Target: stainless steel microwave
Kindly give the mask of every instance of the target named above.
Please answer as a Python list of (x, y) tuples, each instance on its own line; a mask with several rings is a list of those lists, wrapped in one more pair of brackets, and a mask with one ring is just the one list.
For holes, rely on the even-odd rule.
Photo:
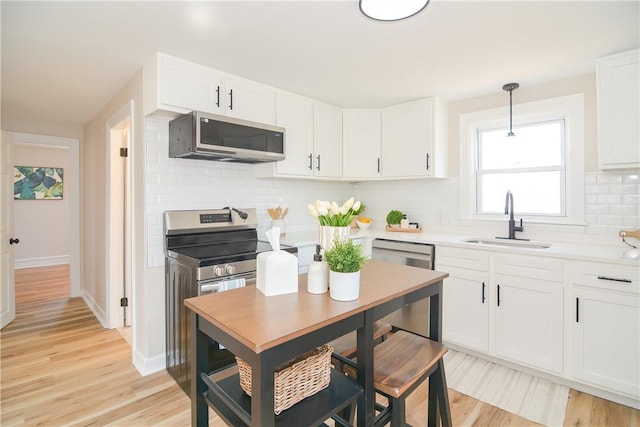
[(225, 161), (247, 163), (259, 163), (283, 160), (285, 156), (285, 128), (269, 125), (208, 113), (195, 111), (176, 118), (169, 123), (169, 157)]

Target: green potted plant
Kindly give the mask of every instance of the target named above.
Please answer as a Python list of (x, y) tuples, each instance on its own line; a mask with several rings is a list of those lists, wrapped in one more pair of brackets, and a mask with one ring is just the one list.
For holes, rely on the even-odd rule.
[(386, 218), (387, 224), (389, 226), (396, 226), (396, 228), (400, 224), (404, 214), (401, 211), (397, 210), (391, 210), (388, 214)]
[(367, 259), (362, 253), (362, 246), (355, 244), (350, 240), (342, 241), (336, 239), (333, 243), (332, 248), (324, 252), (324, 258), (329, 267), (329, 273), (330, 295), (332, 299), (343, 301), (349, 301), (357, 299), (359, 295), (360, 271)]

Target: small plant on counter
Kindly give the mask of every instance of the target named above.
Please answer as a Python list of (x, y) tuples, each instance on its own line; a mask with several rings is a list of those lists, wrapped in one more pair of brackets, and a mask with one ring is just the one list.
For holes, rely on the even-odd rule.
[(337, 239), (334, 240), (332, 248), (324, 252), (324, 258), (328, 265), (331, 271), (343, 273), (350, 273), (360, 271), (363, 265), (366, 263), (367, 259), (362, 253), (362, 246), (355, 244), (350, 239), (344, 242), (342, 242)]
[(400, 224), (402, 219), (403, 219), (403, 214), (401, 211), (397, 210), (391, 210), (387, 216), (386, 219), (388, 225), (393, 225)]

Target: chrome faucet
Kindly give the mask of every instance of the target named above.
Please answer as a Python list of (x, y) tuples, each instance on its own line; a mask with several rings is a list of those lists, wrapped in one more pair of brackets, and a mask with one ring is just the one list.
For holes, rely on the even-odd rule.
[(501, 239), (524, 240), (528, 240), (530, 239), (516, 238), (515, 235), (516, 232), (521, 232), (524, 230), (523, 225), (523, 221), (521, 217), (520, 221), (520, 225), (518, 226), (515, 225), (514, 214), (514, 204), (512, 191), (508, 190), (506, 194), (505, 207), (505, 214), (509, 214), (508, 231), (508, 237), (496, 237)]

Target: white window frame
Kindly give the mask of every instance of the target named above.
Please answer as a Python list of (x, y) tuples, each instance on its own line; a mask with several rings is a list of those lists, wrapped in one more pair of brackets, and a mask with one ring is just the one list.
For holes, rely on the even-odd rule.
[[(530, 216), (515, 214), (531, 223), (575, 225), (584, 225), (584, 94), (577, 94), (527, 103), (517, 104), (513, 106), (513, 122), (514, 126), (545, 121), (563, 119), (565, 123), (565, 185), (562, 190), (565, 203), (564, 216)], [(470, 113), (460, 115), (460, 132), (461, 220), (504, 220), (504, 215), (479, 214), (476, 209), (477, 203), (476, 173), (477, 157), (477, 140), (478, 130), (503, 127), (509, 128), (509, 106)]]

